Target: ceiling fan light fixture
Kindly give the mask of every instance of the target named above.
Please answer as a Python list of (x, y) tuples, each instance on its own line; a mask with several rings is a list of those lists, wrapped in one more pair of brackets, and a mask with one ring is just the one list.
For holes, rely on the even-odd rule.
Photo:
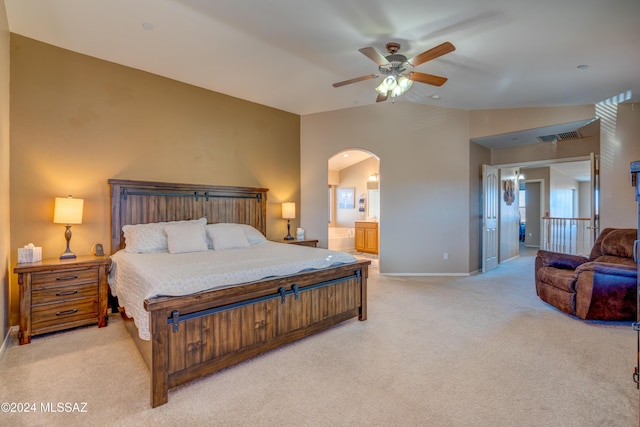
[(391, 91), (391, 97), (395, 97), (399, 96), (403, 94), (411, 87), (413, 82), (409, 79), (403, 76), (402, 76), (397, 80), (397, 84)]
[(387, 89), (385, 90), (389, 90), (393, 91), (397, 86), (397, 82), (396, 78), (392, 75), (388, 75), (383, 81), (383, 87)]
[(456, 50), (450, 42), (446, 42), (422, 53), (409, 60), (405, 55), (397, 54), (401, 44), (392, 42), (386, 45), (389, 56), (384, 56), (373, 47), (362, 48), (358, 50), (378, 65), (378, 74), (371, 74), (339, 82), (332, 85), (336, 87), (371, 79), (380, 76), (384, 76), (383, 81), (375, 89), (378, 94), (376, 102), (386, 101), (389, 97), (394, 98), (403, 94), (412, 87), (413, 81), (436, 86), (441, 86), (446, 82), (447, 78), (411, 71), (416, 66)]
[(412, 85), (413, 81), (407, 78), (407, 77), (401, 76), (398, 81), (398, 85), (401, 89), (403, 93), (409, 89)]
[(378, 85), (375, 89), (380, 95), (387, 95), (388, 90), (387, 90), (383, 80), (383, 82)]

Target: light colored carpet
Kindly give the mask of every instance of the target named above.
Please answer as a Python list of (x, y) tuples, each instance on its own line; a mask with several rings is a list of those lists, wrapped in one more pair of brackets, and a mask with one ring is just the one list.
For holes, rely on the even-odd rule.
[[(0, 361), (0, 402), (33, 402), (37, 413), (0, 413), (1, 425), (104, 425), (359, 426), (638, 426), (638, 392), (631, 377), (636, 359), (636, 336), (628, 323), (599, 323), (578, 321), (542, 303), (534, 293), (533, 257), (523, 257), (501, 264), (498, 270), (465, 278), (404, 278), (379, 276), (376, 269), (371, 272), (369, 298), (369, 321), (352, 320), (319, 334), (170, 391), (168, 404), (152, 410), (149, 405), (149, 373), (119, 317), (113, 315), (107, 328), (90, 327), (34, 338), (29, 346), (17, 346), (13, 340)], [(42, 413), (41, 402), (87, 402), (86, 413)]]

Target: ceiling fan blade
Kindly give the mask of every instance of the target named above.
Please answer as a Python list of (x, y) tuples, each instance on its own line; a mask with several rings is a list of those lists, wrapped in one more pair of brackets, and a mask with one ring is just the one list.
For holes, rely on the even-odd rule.
[(449, 42), (445, 42), (440, 45), (435, 47), (420, 54), (416, 56), (408, 61), (414, 67), (419, 65), (423, 63), (434, 59), (451, 52), (455, 50), (455, 47)]
[(363, 48), (359, 49), (359, 51), (372, 60), (378, 65), (381, 66), (388, 65), (389, 61), (373, 47), (365, 47), (367, 48)]
[(377, 102), (382, 102), (387, 100), (388, 96), (388, 94), (382, 95), (383, 94), (378, 94), (376, 101)]
[(423, 83), (436, 86), (442, 86), (448, 79), (443, 77), (417, 72), (413, 72), (407, 77), (413, 81)]
[(376, 78), (379, 76), (375, 74), (370, 74), (372, 75), (368, 75), (355, 78), (339, 82), (333, 84), (333, 87), (338, 87), (354, 83), (371, 79)]

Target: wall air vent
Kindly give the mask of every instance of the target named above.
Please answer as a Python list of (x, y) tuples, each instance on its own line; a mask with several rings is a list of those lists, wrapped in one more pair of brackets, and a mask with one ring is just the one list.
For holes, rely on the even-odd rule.
[(540, 142), (549, 142), (554, 143), (560, 141), (573, 140), (577, 139), (581, 139), (582, 137), (578, 131), (569, 131), (571, 132), (566, 132), (550, 135), (546, 135), (537, 137)]

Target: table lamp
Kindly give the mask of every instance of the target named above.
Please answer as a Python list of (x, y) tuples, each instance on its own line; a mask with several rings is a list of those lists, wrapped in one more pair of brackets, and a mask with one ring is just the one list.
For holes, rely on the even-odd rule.
[(295, 202), (286, 202), (282, 204), (282, 218), (286, 219), (288, 220), (287, 227), (288, 233), (284, 240), (294, 240), (294, 237), (290, 233), (290, 219), (295, 219)]
[(70, 229), (72, 224), (81, 224), (82, 222), (83, 209), (84, 199), (75, 199), (70, 196), (66, 198), (58, 197), (55, 198), (55, 202), (53, 223), (60, 224), (64, 224), (66, 228), (65, 234), (66, 244), (66, 250), (60, 257), (60, 259), (65, 259), (76, 258), (76, 256), (70, 249), (70, 242), (72, 234)]

